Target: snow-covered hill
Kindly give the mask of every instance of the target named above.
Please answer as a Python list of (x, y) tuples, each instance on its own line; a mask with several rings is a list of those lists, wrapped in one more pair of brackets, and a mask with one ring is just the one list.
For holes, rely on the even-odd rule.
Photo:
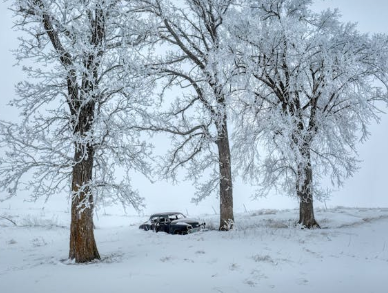
[(298, 210), (261, 210), (236, 215), (236, 230), (228, 232), (220, 232), (210, 229), (217, 226), (217, 215), (201, 215), (197, 217), (206, 220), (210, 230), (185, 236), (141, 231), (137, 226), (148, 217), (101, 214), (96, 221), (95, 234), (102, 261), (84, 265), (77, 265), (66, 260), (69, 240), (68, 213), (38, 209), (28, 211), (0, 208), (0, 293), (35, 293), (87, 292), (100, 293), (131, 292), (135, 293), (166, 292), (199, 293), (228, 292), (299, 292), (350, 292), (355, 293), (388, 292), (388, 209), (337, 208), (317, 211), (315, 216), (323, 228), (315, 230), (304, 230), (294, 225)]

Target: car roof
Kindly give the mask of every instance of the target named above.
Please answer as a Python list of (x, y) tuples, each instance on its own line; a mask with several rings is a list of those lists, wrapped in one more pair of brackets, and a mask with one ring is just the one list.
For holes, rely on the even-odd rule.
[(183, 213), (179, 212), (163, 212), (161, 213), (156, 213), (151, 215), (150, 217), (159, 216), (168, 216), (178, 214), (182, 214), (183, 216)]

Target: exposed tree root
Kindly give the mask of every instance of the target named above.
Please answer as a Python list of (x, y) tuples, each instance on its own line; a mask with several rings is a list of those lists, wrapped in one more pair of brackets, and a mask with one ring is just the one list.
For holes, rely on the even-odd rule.
[(305, 222), (301, 220), (297, 223), (301, 225), (302, 225), (303, 228), (312, 229), (321, 229), (320, 225), (318, 223), (315, 219), (313, 219), (309, 221), (305, 221), (308, 223), (302, 223)]

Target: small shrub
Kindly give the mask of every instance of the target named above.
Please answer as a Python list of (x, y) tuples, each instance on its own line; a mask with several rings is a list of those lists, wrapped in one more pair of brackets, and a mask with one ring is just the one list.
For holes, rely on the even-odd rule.
[(12, 245), (18, 243), (13, 239), (12, 239), (8, 241), (7, 244)]
[(274, 260), (268, 255), (255, 255), (251, 257), (253, 258), (252, 259), (256, 262), (265, 262), (273, 264), (276, 264)]

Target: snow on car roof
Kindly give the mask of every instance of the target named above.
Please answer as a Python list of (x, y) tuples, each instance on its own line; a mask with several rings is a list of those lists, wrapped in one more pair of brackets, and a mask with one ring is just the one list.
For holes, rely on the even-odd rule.
[(179, 212), (164, 212), (160, 213), (156, 213), (151, 215), (151, 217), (155, 216), (164, 215), (170, 216), (171, 215), (179, 214), (183, 215), (183, 213)]

